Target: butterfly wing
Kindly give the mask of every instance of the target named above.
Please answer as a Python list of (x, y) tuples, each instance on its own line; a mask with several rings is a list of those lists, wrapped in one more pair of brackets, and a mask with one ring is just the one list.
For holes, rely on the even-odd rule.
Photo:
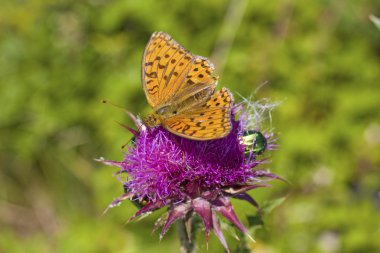
[(207, 102), (198, 107), (192, 108), (187, 111), (185, 111), (178, 115), (166, 119), (161, 123), (167, 130), (177, 135), (194, 140), (208, 140), (222, 138), (226, 136), (232, 130), (231, 117), (231, 110), (233, 102), (233, 96), (227, 88), (222, 88), (221, 90), (214, 93)]
[(142, 62), (142, 82), (144, 91), (149, 104), (156, 111), (161, 107), (172, 104), (174, 102), (178, 104), (197, 93), (208, 88), (211, 95), (214, 90), (216, 85), (217, 77), (213, 76), (214, 67), (208, 59), (193, 55), (187, 50), (171, 38), (168, 34), (161, 32), (155, 32), (152, 35), (145, 49)]

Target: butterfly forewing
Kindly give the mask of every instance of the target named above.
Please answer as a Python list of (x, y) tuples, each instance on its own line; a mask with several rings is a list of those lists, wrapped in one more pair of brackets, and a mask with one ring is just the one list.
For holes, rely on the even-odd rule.
[(183, 100), (206, 88), (215, 83), (214, 88), (216, 84), (217, 77), (212, 76), (214, 68), (212, 64), (207, 59), (193, 55), (187, 50), (171, 38), (168, 34), (161, 32), (155, 32), (152, 36), (145, 50), (142, 65), (142, 77), (143, 87), (149, 104), (156, 110), (163, 106)]

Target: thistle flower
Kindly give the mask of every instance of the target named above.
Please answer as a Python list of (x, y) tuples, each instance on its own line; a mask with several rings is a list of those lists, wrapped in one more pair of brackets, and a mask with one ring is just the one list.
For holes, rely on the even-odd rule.
[(257, 202), (246, 192), (253, 189), (268, 186), (267, 182), (280, 177), (267, 171), (255, 168), (265, 161), (260, 158), (264, 150), (270, 150), (275, 148), (272, 134), (268, 133), (262, 134), (258, 129), (246, 128), (252, 125), (252, 121), (257, 121), (257, 113), (245, 112), (242, 105), (235, 105), (232, 111), (232, 122), (233, 128), (227, 137), (219, 139), (206, 141), (190, 140), (174, 135), (161, 127), (147, 128), (140, 119), (130, 114), (139, 130), (134, 130), (126, 127), (135, 135), (121, 162), (104, 160), (98, 160), (105, 164), (115, 166), (119, 168), (118, 174), (127, 174), (127, 179), (123, 183), (125, 194), (111, 203), (109, 207), (113, 207), (128, 199), (133, 201), (141, 207), (129, 220), (147, 214), (164, 207), (168, 207), (168, 211), (162, 216), (155, 226), (162, 226), (160, 239), (175, 221), (182, 219), (188, 224), (195, 214), (203, 221), (207, 242), (211, 229), (228, 252), (228, 246), (221, 230), (218, 217), (224, 217), (253, 240), (244, 226), (239, 220), (233, 209), (230, 199), (234, 198), (246, 201), (258, 208)]

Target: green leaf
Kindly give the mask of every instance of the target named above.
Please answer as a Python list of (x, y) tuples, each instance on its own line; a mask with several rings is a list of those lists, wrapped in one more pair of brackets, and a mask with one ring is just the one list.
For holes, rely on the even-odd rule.
[(283, 203), (286, 199), (286, 197), (282, 197), (280, 198), (264, 202), (263, 206), (260, 211), (261, 211), (262, 214), (267, 214), (271, 213), (274, 209)]
[(256, 227), (260, 227), (264, 225), (263, 218), (262, 220), (262, 215), (258, 214), (257, 215), (249, 216), (247, 216), (248, 224), (249, 224), (249, 228)]

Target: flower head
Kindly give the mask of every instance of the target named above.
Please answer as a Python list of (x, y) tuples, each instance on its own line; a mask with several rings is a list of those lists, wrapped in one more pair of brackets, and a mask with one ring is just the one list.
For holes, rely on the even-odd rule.
[(223, 216), (238, 228), (249, 236), (246, 229), (239, 221), (230, 202), (230, 197), (245, 200), (258, 208), (257, 202), (246, 192), (255, 188), (268, 186), (266, 181), (280, 177), (263, 170), (257, 170), (256, 166), (264, 161), (258, 158), (265, 150), (274, 148), (272, 135), (268, 133), (263, 134), (257, 129), (247, 129), (252, 120), (251, 114), (245, 113), (241, 104), (232, 109), (232, 131), (225, 137), (220, 139), (205, 141), (198, 141), (187, 139), (174, 135), (161, 127), (148, 128), (137, 118), (131, 115), (140, 131), (131, 130), (134, 135), (132, 142), (121, 162), (101, 160), (105, 164), (120, 167), (119, 173), (127, 173), (127, 179), (123, 181), (125, 194), (111, 203), (110, 208), (127, 199), (140, 203), (141, 208), (130, 220), (166, 206), (168, 207), (168, 211), (157, 224), (163, 226), (161, 233), (161, 238), (173, 222), (179, 219), (191, 219), (194, 213), (199, 216), (203, 222), (207, 239), (212, 229), (227, 251), (227, 245), (219, 225), (218, 215)]

